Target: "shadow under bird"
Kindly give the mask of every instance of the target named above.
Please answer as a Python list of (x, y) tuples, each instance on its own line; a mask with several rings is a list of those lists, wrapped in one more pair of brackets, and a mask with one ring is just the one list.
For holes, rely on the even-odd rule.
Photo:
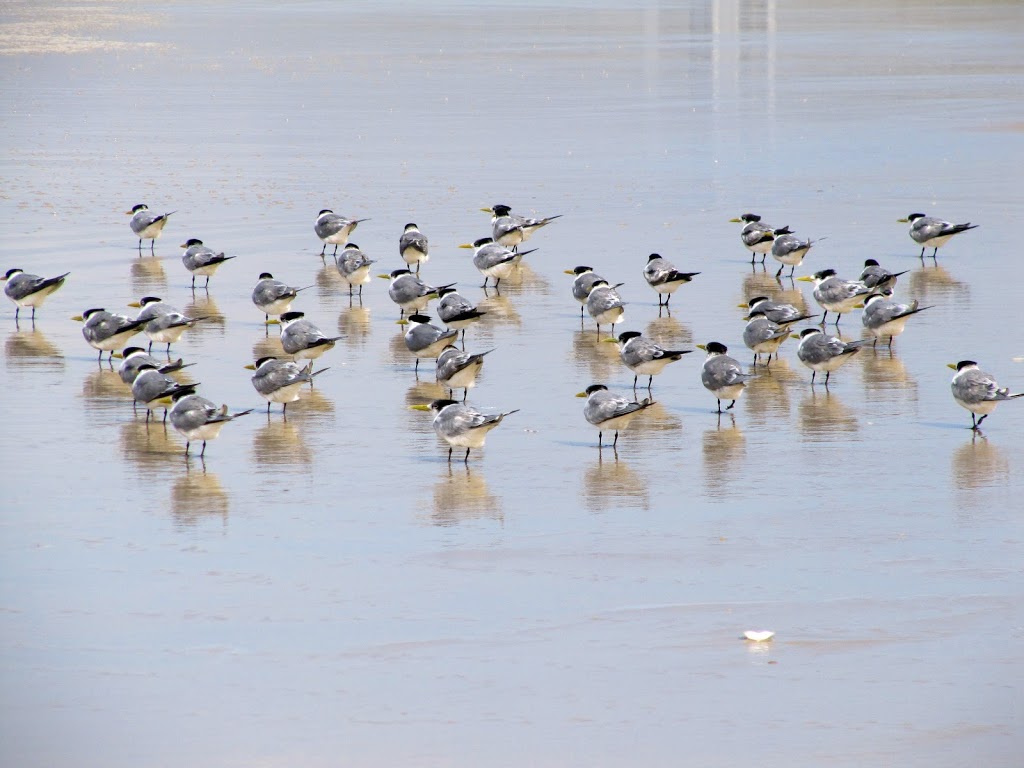
[(267, 412), (269, 416), (272, 402), (282, 404), (282, 414), (286, 414), (287, 404), (300, 400), (307, 383), (312, 388), (313, 378), (329, 369), (325, 368), (315, 372), (307, 372), (291, 361), (283, 360), (270, 356), (259, 358), (256, 362), (244, 367), (255, 372), (251, 379), (253, 385), (257, 392), (267, 400)]
[(955, 235), (977, 227), (969, 222), (961, 224), (956, 224), (934, 217), (929, 217), (922, 213), (912, 213), (897, 222), (910, 224), (909, 235), (914, 241), (922, 246), (920, 258), (924, 259), (927, 247), (933, 247), (933, 259), (937, 258), (937, 249), (945, 244)]
[(306, 313), (295, 311), (290, 311), (281, 315), (281, 341), (284, 351), (298, 360), (309, 360), (308, 371), (312, 372), (313, 360), (318, 358), (328, 350), (333, 348), (341, 336), (328, 337), (312, 322), (304, 319)]
[(615, 341), (619, 347), (620, 359), (627, 368), (634, 373), (633, 389), (636, 390), (639, 375), (647, 375), (649, 379), (647, 388), (650, 392), (654, 375), (660, 374), (666, 366), (681, 359), (685, 354), (689, 354), (693, 350), (667, 350), (638, 332), (634, 331), (627, 331), (619, 334), (616, 340), (610, 339), (606, 341)]
[(205, 288), (208, 288), (210, 278), (222, 264), (237, 257), (227, 256), (222, 252), (216, 252), (203, 244), (203, 241), (197, 238), (191, 238), (179, 246), (185, 249), (182, 258), (183, 264), (192, 277), (191, 286), (194, 290), (196, 276), (206, 277)]
[(351, 243), (347, 243), (340, 257), (336, 259), (336, 268), (341, 279), (348, 286), (350, 299), (353, 295), (353, 288), (358, 286), (358, 295), (361, 300), (363, 286), (372, 279), (368, 268), (376, 262), (369, 258), (360, 250), (358, 245)]
[(168, 345), (166, 351), (169, 356), (171, 344), (178, 341), (186, 330), (209, 318), (205, 316), (193, 318), (188, 317), (172, 306), (164, 302), (159, 297), (147, 296), (142, 298), (137, 302), (131, 302), (128, 306), (140, 308), (140, 312), (136, 319), (147, 321), (142, 330), (149, 340), (148, 351), (152, 352), (152, 346), (154, 342)]
[(831, 373), (848, 362), (867, 342), (866, 338), (846, 343), (836, 336), (827, 335), (819, 328), (808, 328), (793, 337), (800, 340), (797, 350), (797, 358), (812, 371), (812, 386), (817, 372), (826, 372), (825, 385), (828, 385)]
[(908, 318), (931, 307), (929, 306), (921, 307), (918, 301), (914, 300), (909, 303), (901, 303), (890, 300), (884, 293), (872, 293), (865, 302), (862, 323), (874, 338), (872, 346), (876, 346), (878, 339), (884, 336), (889, 336), (888, 347), (892, 347), (893, 339), (904, 332)]
[(159, 408), (164, 408), (164, 422), (167, 418), (167, 410), (176, 395), (194, 394), (199, 383), (183, 384), (160, 372), (156, 366), (145, 362), (139, 366), (137, 375), (131, 385), (134, 403), (142, 404), (146, 409), (146, 422), (149, 422), (153, 411)]
[(698, 348), (706, 351), (707, 356), (702, 366), (701, 379), (703, 386), (717, 398), (717, 413), (722, 413), (721, 400), (731, 400), (730, 405), (724, 410), (731, 410), (744, 390), (748, 381), (754, 379), (757, 375), (744, 373), (740, 363), (727, 354), (728, 348), (719, 342), (713, 341), (704, 344), (698, 344)]
[(166, 374), (181, 370), (194, 364), (185, 364), (181, 358), (175, 361), (167, 362), (162, 362), (148, 354), (143, 348), (134, 346), (123, 349), (121, 353), (122, 361), (118, 369), (118, 375), (124, 384), (131, 385), (135, 380), (142, 365), (151, 365), (161, 373)]
[(466, 449), (464, 460), (467, 464), (471, 449), (483, 447), (488, 432), (498, 426), (506, 416), (516, 413), (519, 409), (492, 415), (485, 414), (473, 407), (447, 399), (438, 399), (428, 405), (415, 405), (410, 407), (415, 410), (428, 410), (435, 414), (432, 424), (435, 433), (449, 444), (448, 461), (451, 461), (453, 449), (457, 447)]
[(594, 286), (599, 282), (607, 282), (604, 278), (595, 272), (590, 266), (580, 265), (571, 270), (564, 270), (565, 274), (574, 275), (572, 287), (572, 295), (581, 304), (581, 323), (590, 293)]
[(42, 305), (47, 298), (62, 286), (70, 272), (51, 278), (44, 278), (37, 275), (26, 273), (21, 268), (13, 268), (8, 270), (2, 279), (6, 283), (4, 287), (4, 293), (16, 306), (15, 319), (17, 324), (21, 307), (31, 307), (31, 321), (34, 323), (36, 308)]
[(951, 383), (951, 391), (956, 402), (972, 414), (972, 430), (977, 430), (982, 422), (991, 414), (999, 403), (1024, 397), (1024, 392), (1011, 394), (1008, 388), (1000, 388), (992, 375), (980, 369), (977, 362), (970, 360), (962, 360), (955, 364), (948, 364), (948, 367), (956, 371)]
[(279, 322), (270, 320), (271, 315), (277, 317), (290, 311), (292, 302), (296, 299), (298, 293), (314, 286), (306, 286), (302, 288), (295, 288), (277, 279), (269, 272), (264, 272), (259, 275), (258, 281), (252, 292), (252, 302), (258, 309), (265, 314), (265, 323)]
[(837, 315), (836, 323), (837, 327), (842, 314), (851, 311), (861, 305), (867, 296), (872, 290), (859, 281), (849, 281), (839, 278), (834, 269), (829, 268), (817, 272), (810, 276), (802, 276), (798, 281), (815, 283), (813, 294), (816, 301), (825, 311), (822, 317), (821, 325), (825, 324), (828, 312), (831, 311)]
[[(390, 274), (382, 274), (377, 277), (391, 280), (388, 293), (392, 301), (400, 307), (400, 318), (404, 318), (406, 312), (414, 313), (427, 308), (430, 300), (438, 298), (439, 289), (425, 283), (405, 268), (393, 270)], [(441, 286), (439, 288), (448, 288), (456, 285), (454, 283)]]
[(761, 355), (768, 354), (768, 359), (766, 366), (770, 365), (772, 355), (777, 354), (780, 346), (791, 333), (786, 325), (780, 325), (769, 320), (765, 312), (759, 309), (754, 309), (748, 316), (748, 321), (743, 332), (743, 339), (746, 346), (754, 352), (754, 366), (759, 363)]
[(173, 398), (174, 403), (169, 415), (172, 425), (186, 440), (185, 457), (189, 456), (190, 442), (202, 440), (201, 458), (205, 455), (207, 441), (216, 439), (225, 425), (236, 418), (249, 414), (254, 409), (250, 409), (230, 414), (226, 404), (218, 407), (211, 401), (198, 395), (179, 392)]
[(656, 253), (648, 255), (648, 260), (643, 271), (645, 281), (658, 293), (658, 305), (667, 307), (672, 294), (682, 285), (691, 281), (700, 272), (687, 273), (681, 272), (669, 261)]
[(109, 352), (108, 359), (112, 360), (114, 350), (123, 348), (128, 339), (141, 332), (147, 320), (138, 320), (122, 315), (109, 312), (102, 308), (90, 308), (81, 315), (71, 318), (85, 323), (82, 329), (83, 336), (88, 344), (99, 351), (98, 360), (102, 361), (103, 352)]
[(432, 359), (438, 359), (443, 349), (456, 341), (459, 332), (453, 329), (445, 330), (431, 324), (429, 315), (414, 314), (409, 317), (409, 327), (404, 334), (404, 338), (407, 349), (414, 354), (416, 360), (414, 370), (418, 375), (418, 363), (421, 358)]
[(902, 271), (897, 273), (893, 273), (883, 267), (882, 268), (876, 259), (867, 259), (864, 264), (864, 267), (859, 278), (860, 282), (870, 289), (877, 292), (894, 289), (897, 282), (897, 278), (908, 271)]
[(317, 236), (324, 244), (320, 255), (324, 258), (327, 245), (335, 245), (333, 256), (337, 256), (338, 246), (346, 244), (350, 235), (357, 227), (361, 223), (370, 219), (350, 219), (335, 213), (330, 209), (321, 209), (314, 224), (314, 230)]
[(605, 280), (599, 280), (593, 286), (587, 299), (586, 308), (588, 312), (597, 324), (597, 333), (600, 334), (601, 325), (606, 324), (616, 325), (624, 320), (624, 308), (625, 304), (615, 289), (623, 284), (612, 286)]
[(400, 238), (399, 245), (400, 255), (404, 262), (411, 267), (415, 267), (416, 274), (419, 274), (420, 265), (429, 261), (429, 245), (428, 238), (420, 231), (415, 223), (407, 223)]
[(470, 354), (460, 350), (453, 345), (449, 345), (443, 348), (436, 361), (436, 378), (438, 383), (449, 390), (449, 398), (454, 396), (453, 390), (460, 388), (464, 389), (463, 403), (468, 395), (468, 390), (476, 385), (476, 379), (484, 362), (484, 357), (495, 350), (491, 349), (481, 353)]
[(502, 204), (497, 204), (490, 208), (483, 208), (482, 211), (492, 213), (492, 238), (495, 243), (517, 250), (519, 244), (526, 241), (538, 230), (563, 215), (562, 214), (540, 218), (526, 217), (512, 213), (509, 206)]
[(176, 211), (159, 214), (151, 212), (146, 204), (136, 204), (131, 210), (126, 212), (126, 216), (131, 214), (130, 227), (133, 232), (139, 238), (138, 249), (141, 253), (143, 239), (151, 239), (151, 254), (154, 250), (155, 240), (161, 235), (169, 217)]
[(592, 384), (584, 392), (577, 393), (576, 397), (586, 397), (587, 401), (584, 407), (584, 418), (599, 430), (599, 448), (603, 447), (603, 431), (615, 430), (612, 447), (616, 448), (620, 431), (628, 427), (637, 414), (655, 403), (650, 397), (640, 402), (610, 392), (604, 384)]

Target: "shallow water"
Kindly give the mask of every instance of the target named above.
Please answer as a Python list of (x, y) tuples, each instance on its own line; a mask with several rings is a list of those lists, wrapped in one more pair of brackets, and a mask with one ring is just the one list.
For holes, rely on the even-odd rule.
[[(946, 363), (973, 357), (1015, 391), (1024, 391), (1024, 340), (1014, 297), (1024, 271), (1011, 223), (1022, 192), (1021, 7), (1013, 3), (643, 3), (639, 7), (445, 2), (428, 11), (393, 2), (355, 11), (335, 3), (119, 3), (61, 8), (8, 3), (0, 22), (5, 109), (0, 222), (3, 267), (73, 275), (28, 324), (2, 306), (0, 386), (5, 394), (1, 756), (7, 765), (677, 765), (796, 764), (1017, 765), (1021, 751), (1021, 511), (1024, 405), (1003, 404), (976, 435), (949, 393)], [(867, 351), (815, 388), (791, 343), (723, 417), (699, 381), (699, 350), (654, 379), (655, 406), (602, 452), (574, 394), (596, 380), (627, 392), (633, 379), (572, 299), (564, 270), (584, 262), (622, 285), (630, 328), (674, 347), (719, 340), (747, 365), (739, 303), (760, 292), (815, 306), (808, 286), (751, 266), (730, 218), (750, 209), (805, 236), (822, 237), (796, 275), (831, 266), (853, 278), (869, 256), (904, 275), (897, 294), (931, 304), (889, 350)], [(485, 409), (518, 409), (465, 464), (449, 463), (427, 415), (407, 408), (442, 395), (427, 363), (416, 378), (383, 279), (350, 304), (311, 230), (320, 207), (367, 218), (353, 238), (384, 272), (399, 266), (397, 236), (413, 220), (432, 240), (426, 280), (452, 283), (490, 313), (466, 338), (470, 351), (495, 348), (470, 399)], [(127, 388), (97, 360), (70, 316), (97, 305), (117, 309), (147, 293), (213, 319), (174, 345), (207, 398), (258, 411), (228, 426), (201, 460), (184, 461), (180, 436), (133, 416)], [(295, 304), (324, 329), (342, 335), (312, 396), (267, 418), (242, 366), (279, 344), (248, 298), (262, 270), (309, 289)], [(522, 273), (488, 297), (461, 244), (488, 233), (486, 204), (565, 216), (533, 237)], [(899, 218), (916, 210), (978, 225), (922, 264)], [(640, 271), (655, 250), (698, 276), (661, 315)], [(193, 295), (176, 246), (190, 236), (238, 257)], [(139, 201), (175, 213), (152, 255), (139, 258), (123, 212)], [(775, 629), (768, 645), (740, 641), (743, 629)], [(861, 335), (857, 311), (839, 325), (848, 339)]]

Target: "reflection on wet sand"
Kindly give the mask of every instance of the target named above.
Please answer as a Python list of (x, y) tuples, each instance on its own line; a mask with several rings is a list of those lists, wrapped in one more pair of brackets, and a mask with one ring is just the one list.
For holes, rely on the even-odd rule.
[(47, 339), (43, 332), (30, 325), (23, 325), (9, 334), (5, 342), (5, 358), (8, 364), (14, 368), (32, 367), (45, 368), (61, 368), (65, 365), (62, 350)]
[(773, 274), (767, 274), (759, 271), (745, 274), (742, 284), (742, 295), (739, 303), (746, 305), (750, 298), (757, 296), (766, 296), (774, 301), (792, 304), (804, 314), (820, 313), (820, 308), (814, 303), (810, 309), (801, 289), (796, 285), (795, 281), (787, 277), (777, 281)]
[(340, 342), (350, 347), (363, 348), (371, 333), (371, 324), (370, 309), (359, 304), (357, 299), (355, 303), (343, 308), (338, 315), (337, 328), (342, 338)]
[(975, 432), (971, 435), (970, 439), (952, 454), (952, 473), (956, 487), (961, 490), (972, 490), (999, 485), (1005, 485), (1010, 481), (1009, 461), (999, 447), (993, 444), (983, 435)]
[[(479, 324), (482, 331), (488, 331), (493, 326), (508, 326), (517, 327), (521, 325), (521, 318), (519, 313), (512, 301), (508, 296), (492, 292), (480, 300), (477, 305), (477, 310), (487, 313)], [(470, 328), (470, 335), (474, 334), (475, 328)]]
[(493, 286), (493, 280), (489, 280), (485, 293), (490, 296), (500, 295), (519, 296), (526, 292), (541, 294), (549, 294), (551, 289), (551, 283), (532, 267), (526, 260), (519, 263), (508, 277), (502, 279), (497, 290)]
[(863, 386), (873, 395), (873, 400), (885, 400), (900, 404), (909, 402), (915, 406), (914, 413), (918, 399), (918, 385), (916, 379), (911, 375), (902, 361), (887, 349), (868, 347), (857, 354), (861, 358)]
[(665, 314), (652, 320), (647, 325), (643, 334), (665, 349), (684, 349), (692, 347), (694, 343), (691, 329), (671, 315)]
[(229, 513), (230, 499), (228, 494), (221, 484), (217, 475), (206, 471), (205, 464), (200, 463), (197, 468), (187, 463), (185, 472), (175, 479), (170, 489), (170, 509), (177, 528), (192, 528), (207, 518), (220, 517), (222, 524), (226, 525)]
[(837, 396), (826, 390), (819, 392), (817, 388), (811, 388), (798, 407), (798, 414), (802, 433), (814, 441), (840, 438), (849, 440), (849, 434), (859, 430), (859, 422), (855, 413), (841, 403)]
[(333, 259), (327, 259), (326, 263), (316, 272), (315, 283), (317, 290), (317, 294), (320, 299), (332, 300), (348, 294), (348, 287), (341, 279)]
[(165, 270), (161, 259), (152, 257), (137, 258), (131, 263), (130, 272), (130, 285), (133, 294), (138, 297), (155, 294), (159, 295), (166, 292), (167, 282)]
[(603, 327), (600, 337), (593, 326), (585, 330), (573, 332), (572, 359), (577, 369), (587, 368), (591, 383), (608, 383), (613, 377), (628, 374), (631, 382), (632, 374), (622, 364), (617, 344), (609, 343), (602, 340), (610, 338)]
[(585, 470), (582, 481), (582, 496), (589, 511), (598, 512), (623, 508), (637, 508), (648, 510), (650, 502), (648, 483), (644, 477), (631, 469), (627, 463), (619, 459), (617, 452), (609, 447), (600, 449), (595, 463)]
[(730, 496), (749, 494), (749, 489), (738, 482), (736, 471), (737, 463), (742, 461), (746, 455), (744, 435), (738, 427), (732, 414), (719, 415), (715, 426), (704, 431), (702, 441), (703, 474), (706, 494), (712, 498), (725, 498)]
[[(254, 362), (263, 357), (277, 357), (290, 359), (291, 355), (286, 355), (281, 344), (280, 337), (275, 329), (270, 335), (260, 338), (253, 344), (252, 351), (252, 358)], [(277, 329), (279, 327), (275, 325), (267, 328)]]
[(452, 526), (465, 521), (477, 519), (489, 519), (503, 522), (501, 498), (489, 493), (487, 482), (480, 470), (456, 463), (446, 465), (438, 481), (434, 484), (433, 495), (433, 510), (430, 517), (433, 524), (441, 526)]
[[(336, 406), (334, 399), (325, 395), (317, 388), (307, 386), (302, 393), (299, 401), (289, 404), (287, 411), (288, 419), (302, 419), (304, 415), (314, 415), (333, 414)], [(280, 411), (281, 406), (274, 404), (271, 410), (272, 414)], [(326, 372), (323, 376), (330, 376), (333, 372)], [(315, 378), (316, 382), (320, 380), (320, 376)], [(318, 370), (325, 366), (320, 366), (314, 370)]]
[(126, 414), (131, 415), (132, 411), (131, 406), (132, 401), (131, 388), (122, 382), (116, 370), (110, 368), (104, 363), (102, 368), (98, 368), (85, 376), (82, 386), (82, 395), (86, 409), (101, 411), (106, 411), (123, 408)]
[(253, 437), (252, 450), (255, 461), (260, 465), (271, 466), (308, 466), (313, 456), (301, 430), (290, 421), (281, 418), (279, 414), (271, 414), (263, 426), (256, 431)]
[(220, 311), (215, 301), (207, 291), (198, 290), (192, 293), (192, 301), (186, 304), (182, 311), (187, 317), (203, 317), (208, 318), (193, 327), (189, 333), (194, 336), (210, 333), (223, 335), (225, 331), (226, 318)]
[(161, 469), (170, 465), (178, 458), (183, 458), (184, 444), (176, 439), (176, 434), (169, 424), (161, 423), (162, 415), (155, 421), (145, 423), (144, 416), (140, 411), (140, 416), (121, 425), (119, 432), (120, 450), (125, 459), (142, 468)]
[(757, 377), (750, 381), (744, 394), (744, 414), (750, 418), (753, 423), (764, 423), (789, 416), (791, 407), (789, 392), (790, 388), (801, 385), (801, 373), (792, 368), (786, 358), (771, 361), (770, 365), (760, 365), (750, 370), (757, 372)]
[[(624, 434), (620, 436), (620, 446), (623, 441), (642, 440), (646, 437), (663, 437), (662, 433), (676, 434), (682, 429), (682, 421), (676, 414), (666, 408), (662, 403), (657, 401), (657, 380), (656, 378), (653, 394), (649, 394), (645, 387), (638, 387), (634, 396), (641, 401), (650, 396), (656, 401), (643, 411)], [(625, 394), (630, 395), (629, 390)]]
[(907, 277), (907, 296), (917, 299), (923, 304), (931, 304), (943, 302), (964, 302), (970, 299), (970, 288), (967, 283), (957, 280), (943, 267), (939, 265), (926, 265), (914, 271)]

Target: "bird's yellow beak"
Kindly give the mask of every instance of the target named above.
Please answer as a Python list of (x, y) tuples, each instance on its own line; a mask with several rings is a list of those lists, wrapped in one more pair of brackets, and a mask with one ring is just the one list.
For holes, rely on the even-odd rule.
[(733, 218), (729, 220), (732, 223), (741, 223), (742, 220), (739, 218)]
[(403, 326), (408, 324), (409, 322), (406, 318), (402, 318), (397, 321), (395, 321), (397, 325)]
[(706, 345), (703, 344), (699, 344), (695, 346), (699, 349), (707, 351), (706, 350)]
[(855, 303), (854, 308), (860, 309), (863, 309), (865, 305), (862, 301), (861, 303), (856, 304)]
[(478, 209), (483, 212), (492, 213), (493, 215), (493, 209), (488, 207)]
[(574, 270), (564, 270), (564, 274), (571, 275), (575, 275), (575, 274)]
[(133, 215), (133, 211), (124, 211), (125, 215)]
[(136, 301), (135, 301), (128, 303), (127, 306), (135, 308), (140, 308), (141, 306), (140, 302)]
[(909, 223), (909, 219), (905, 218), (899, 218), (901, 219), (897, 219), (897, 223)]
[(123, 352), (117, 351), (116, 351), (112, 353), (112, 357), (119, 359), (123, 359)]
[(417, 404), (415, 405), (409, 406), (410, 411), (411, 410), (426, 411), (430, 410), (429, 406), (425, 404)]
[(584, 398), (588, 397), (587, 393), (584, 391), (576, 394), (575, 397), (580, 398)]
[(813, 278), (809, 276), (803, 276), (799, 278), (797, 278), (797, 281), (806, 282), (813, 282)]
[(618, 343), (617, 339), (613, 337), (608, 337), (601, 340), (604, 343)]
[(277, 318), (271, 318), (265, 321), (266, 326), (267, 325), (280, 325), (281, 321)]
[(741, 303), (737, 305), (736, 304), (737, 308), (744, 309), (748, 309), (749, 305), (745, 303)]
[(80, 315), (76, 315), (69, 318), (75, 321), (82, 322), (84, 322), (84, 317)]
[(248, 364), (244, 366), (245, 369), (250, 370), (256, 370), (256, 368), (255, 364)]
[(378, 274), (377, 277), (383, 279), (391, 279), (391, 275), (389, 274)]
[(184, 244), (180, 244), (179, 247), (180, 248), (184, 249), (188, 247), (187, 243), (182, 243)]
[(956, 364), (952, 363), (948, 364), (947, 363), (947, 367), (953, 370), (956, 370), (957, 368)]
[(793, 339), (798, 339), (801, 337), (797, 334), (790, 334), (790, 337)]
[(459, 244), (458, 248), (463, 249), (474, 249), (474, 244), (470, 243)]

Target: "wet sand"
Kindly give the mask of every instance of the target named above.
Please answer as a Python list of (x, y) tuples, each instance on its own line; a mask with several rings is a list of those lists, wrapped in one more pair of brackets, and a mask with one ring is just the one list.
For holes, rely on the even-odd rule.
[[(1018, 4), (671, 3), (633, 8), (441, 3), (428, 10), (390, 2), (357, 11), (329, 3), (112, 4), (8, 4), (0, 18), (0, 71), (6, 97), (0, 226), (3, 268), (72, 276), (29, 324), (1, 305), (3, 448), (0, 758), (16, 766), (467, 765), (1018, 765), (1021, 752), (1023, 405), (1002, 404), (977, 436), (950, 395), (948, 362), (974, 358), (1014, 391), (1024, 391), (1024, 340), (1015, 297), (1024, 273), (1013, 228), (1024, 158)], [(718, 339), (748, 366), (739, 302), (762, 292), (815, 307), (809, 286), (752, 266), (730, 218), (749, 210), (819, 242), (796, 275), (831, 266), (853, 278), (869, 256), (904, 275), (897, 295), (931, 304), (888, 349), (867, 350), (816, 388), (790, 340), (727, 416), (701, 386), (699, 350), (654, 379), (655, 406), (602, 452), (574, 394), (595, 381), (628, 392), (633, 377), (580, 314), (563, 270), (584, 262), (622, 285), (629, 329), (681, 348)], [(427, 415), (407, 408), (441, 395), (427, 363), (416, 377), (382, 279), (351, 304), (311, 228), (323, 207), (367, 220), (352, 237), (384, 273), (399, 266), (397, 236), (414, 220), (432, 241), (424, 279), (458, 286), (490, 314), (466, 336), (469, 351), (494, 349), (469, 400), (484, 409), (517, 409), (468, 463), (449, 463)], [(71, 316), (91, 307), (118, 309), (148, 293), (210, 320), (173, 346), (207, 398), (257, 412), (228, 426), (201, 460), (184, 461), (182, 438), (133, 416), (129, 391), (84, 342)], [(295, 304), (327, 332), (342, 335), (312, 396), (268, 418), (243, 366), (280, 344), (248, 298), (263, 270), (307, 290)], [(564, 215), (532, 239), (522, 272), (487, 297), (462, 243), (489, 234), (483, 206), (505, 202), (519, 212)], [(899, 218), (913, 211), (980, 224), (922, 263)], [(661, 315), (640, 271), (652, 251), (699, 275)], [(192, 236), (237, 257), (193, 295), (176, 246)], [(139, 256), (124, 212), (137, 202), (175, 213), (151, 255)], [(743, 629), (775, 629), (772, 643), (742, 642)], [(859, 311), (841, 321), (844, 338), (861, 337)]]

